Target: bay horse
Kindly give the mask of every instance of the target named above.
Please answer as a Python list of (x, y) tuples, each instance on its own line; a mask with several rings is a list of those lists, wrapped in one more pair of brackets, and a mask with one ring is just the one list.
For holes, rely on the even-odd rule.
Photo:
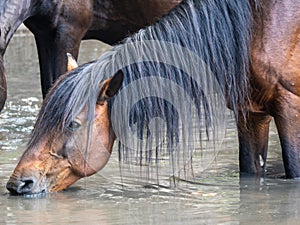
[(7, 184), (7, 189), (13, 194), (28, 194), (63, 190), (80, 178), (92, 175), (102, 169), (109, 159), (115, 139), (119, 140), (120, 160), (133, 160), (131, 156), (141, 165), (149, 165), (153, 162), (160, 164), (160, 154), (169, 154), (172, 168), (181, 166), (192, 157), (196, 142), (203, 143), (207, 137), (213, 140), (218, 138), (216, 134), (221, 123), (214, 123), (218, 118), (222, 118), (226, 105), (234, 111), (238, 128), (240, 173), (261, 174), (266, 170), (269, 124), (274, 117), (280, 139), (286, 178), (300, 178), (300, 163), (299, 159), (300, 145), (299, 135), (300, 91), (299, 75), (300, 67), (300, 5), (294, 0), (248, 0), (240, 1), (206, 0), (185, 0), (163, 18), (117, 45), (98, 60), (81, 66), (60, 78), (53, 87), (46, 98), (40, 111), (28, 146)]
[(59, 75), (65, 73), (67, 64), (66, 53), (70, 52), (77, 60), (80, 43), (82, 39), (96, 39), (111, 45), (115, 44), (130, 34), (147, 25), (149, 25), (165, 14), (182, 0), (124, 0), (120, 1), (112, 0), (87, 0), (83, 1), (79, 0), (62, 1), (56, 0), (2, 0), (0, 4), (0, 106), (0, 110), (2, 109), (6, 100), (7, 88), (3, 63), (3, 56), (11, 38), (22, 22), (34, 35), (38, 52), (41, 76), (42, 93), (44, 97), (53, 83)]

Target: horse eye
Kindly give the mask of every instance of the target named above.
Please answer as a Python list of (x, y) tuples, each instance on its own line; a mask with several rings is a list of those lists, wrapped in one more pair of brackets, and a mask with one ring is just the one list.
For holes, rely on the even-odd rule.
[(72, 121), (67, 128), (68, 130), (73, 132), (77, 130), (81, 125), (81, 124), (75, 121)]

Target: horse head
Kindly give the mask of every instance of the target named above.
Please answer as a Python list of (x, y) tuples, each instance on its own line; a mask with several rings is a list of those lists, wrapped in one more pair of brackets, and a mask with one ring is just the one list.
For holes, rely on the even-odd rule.
[[(51, 113), (55, 119), (55, 114), (59, 110), (49, 104), (52, 95), (56, 95), (59, 90), (60, 82), (70, 74), (63, 75), (51, 90), (44, 102), (34, 129), (32, 138), (27, 148), (10, 178), (7, 184), (7, 189), (13, 194), (29, 194), (45, 192), (54, 192), (62, 190), (66, 188), (81, 178), (92, 175), (102, 169), (106, 164), (110, 157), (115, 136), (110, 124), (108, 100), (115, 95), (122, 83), (123, 79), (123, 72), (117, 72), (114, 76), (101, 82), (96, 102), (92, 110), (94, 115), (92, 121), (88, 120), (90, 110), (86, 106), (82, 108), (78, 114), (61, 129), (49, 129), (48, 125), (40, 126), (41, 120), (47, 120), (51, 125)], [(80, 67), (70, 73), (76, 74)], [(49, 112), (52, 107), (53, 111)], [(56, 107), (64, 107), (59, 105)], [(42, 131), (43, 135), (39, 135)], [(44, 116), (48, 113), (49, 116)]]

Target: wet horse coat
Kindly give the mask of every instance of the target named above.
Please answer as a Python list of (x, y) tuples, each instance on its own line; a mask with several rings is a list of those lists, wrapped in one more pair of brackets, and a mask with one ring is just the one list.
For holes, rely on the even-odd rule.
[(3, 0), (0, 4), (0, 82), (1, 87), (0, 92), (0, 109), (3, 108), (6, 98), (6, 81), (3, 66), (2, 58), (11, 38), (16, 30), (22, 22), (27, 26), (34, 35), (38, 51), (41, 75), (42, 92), (44, 97), (52, 84), (58, 76), (66, 72), (66, 53), (69, 52), (77, 59), (80, 43), (82, 39), (96, 39), (104, 42), (108, 44), (115, 44), (130, 34), (147, 25), (152, 23), (171, 9), (181, 1), (179, 0), (169, 0), (165, 1), (155, 0), (124, 0), (120, 1), (112, 0), (71, 0), (67, 1), (53, 0)]
[[(279, 135), (282, 149), (282, 153), (286, 176), (290, 178), (300, 177), (300, 142), (299, 135), (300, 131), (299, 127), (300, 99), (300, 60), (300, 5), (295, 2), (290, 0), (284, 1), (278, 1), (271, 0), (267, 1), (261, 1), (261, 6), (255, 16), (257, 18), (254, 23), (254, 33), (251, 54), (252, 58), (251, 73), (249, 77), (252, 89), (251, 98), (251, 102), (246, 123), (240, 120), (238, 122), (240, 149), (240, 171), (253, 173), (265, 170), (268, 145), (268, 140), (269, 124), (273, 116)], [(260, 165), (260, 155), (263, 160), (263, 166)]]
[[(63, 77), (55, 86), (44, 103), (38, 118), (31, 141), (7, 185), (8, 189), (13, 193), (34, 193), (42, 191), (55, 191), (63, 189), (80, 177), (91, 175), (103, 167), (106, 163), (116, 136), (120, 139), (127, 136), (128, 130), (123, 130), (122, 117), (114, 117), (115, 113), (122, 114), (115, 105), (125, 105), (130, 100), (129, 96), (144, 96), (144, 92), (154, 83), (157, 91), (167, 88), (159, 82), (143, 82), (144, 86), (137, 88), (128, 88), (129, 93), (123, 92), (127, 85), (139, 79), (147, 79), (154, 74), (162, 81), (168, 80), (176, 83), (180, 88), (184, 88), (196, 106), (196, 112), (205, 116), (206, 126), (210, 127), (210, 120), (214, 120), (219, 108), (215, 109), (219, 95), (209, 95), (220, 90), (226, 97), (228, 105), (235, 112), (238, 126), (240, 171), (252, 174), (264, 172), (266, 168), (269, 123), (273, 116), (278, 130), (282, 148), (283, 160), (287, 179), (300, 177), (300, 161), (299, 118), (300, 108), (299, 95), (300, 21), (300, 5), (291, 0), (235, 1), (188, 0), (184, 2), (163, 19), (125, 41), (123, 46), (117, 46), (97, 61), (80, 67), (70, 74)], [(176, 49), (172, 49), (165, 41), (175, 46), (182, 46), (192, 51), (209, 66), (210, 72), (204, 68), (186, 77), (185, 70), (161, 66), (162, 60), (176, 59)], [(185, 104), (185, 99), (180, 99), (180, 104), (176, 109), (186, 123), (182, 123), (180, 128), (185, 140), (195, 140), (193, 125), (201, 129), (200, 124), (190, 119), (191, 112)], [(181, 60), (174, 60), (184, 66), (195, 68), (202, 62), (195, 63), (187, 54), (183, 54)], [(138, 57), (134, 66), (126, 61), (137, 55), (150, 55), (153, 61)], [(181, 150), (176, 149), (177, 145), (171, 142), (170, 155), (174, 154), (174, 149), (186, 153), (190, 147), (185, 144)], [(168, 114), (167, 122), (174, 126), (175, 122), (172, 107)], [(175, 100), (181, 94), (176, 90), (168, 87), (168, 91)], [(95, 141), (102, 142), (100, 153), (95, 152)], [(120, 66), (123, 72), (119, 72), (108, 80), (104, 77), (113, 75), (116, 71)], [(49, 175), (69, 177), (66, 182)], [(124, 95), (124, 100), (118, 103), (114, 101)], [(220, 86), (211, 85), (215, 78)], [(163, 102), (160, 109), (164, 110), (167, 106)], [(147, 110), (144, 104), (139, 110)], [(161, 99), (161, 93), (157, 92), (157, 97)], [(94, 161), (93, 154), (100, 160)], [(60, 170), (58, 165), (63, 165), (64, 169)], [(49, 144), (58, 139), (57, 144)], [(114, 96), (120, 87), (119, 95)], [(206, 77), (198, 82), (199, 77)], [(171, 102), (175, 107), (178, 102)], [(87, 152), (86, 143), (90, 144)], [(158, 44), (150, 40), (158, 40)], [(133, 119), (132, 123), (139, 120)], [(156, 138), (160, 139), (159, 133)], [(75, 139), (78, 143), (74, 144)]]

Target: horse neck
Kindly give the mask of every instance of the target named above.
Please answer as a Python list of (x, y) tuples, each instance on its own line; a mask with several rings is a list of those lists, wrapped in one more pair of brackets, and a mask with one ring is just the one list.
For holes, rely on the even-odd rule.
[(34, 4), (36, 4), (37, 0), (1, 0), (3, 1), (1, 5), (0, 6), (0, 19), (1, 23), (0, 28), (1, 33), (0, 34), (0, 54), (2, 54), (3, 55), (10, 40), (13, 35), (17, 29), (25, 19), (29, 17), (31, 13), (31, 9)]
[[(217, 78), (224, 93), (229, 97), (228, 104), (232, 106), (237, 110), (237, 102), (243, 104), (244, 99), (247, 99), (248, 76), (250, 48), (252, 37), (252, 11), (250, 3), (255, 2), (255, 0), (243, 1), (191, 0), (186, 0), (179, 6), (165, 17), (153, 25), (141, 31), (124, 42), (125, 44), (138, 42), (142, 43), (150, 40), (167, 42), (179, 45), (192, 51), (202, 59)], [(157, 46), (149, 47), (148, 45), (148, 49), (154, 49), (147, 52), (155, 59), (155, 54), (159, 55), (163, 54), (166, 57), (172, 57), (170, 51), (165, 48), (158, 49)], [(146, 55), (138, 46), (135, 55)], [(120, 61), (131, 57), (132, 53), (124, 57), (120, 56)], [(199, 74), (195, 74), (192, 76), (199, 76)], [(118, 45), (115, 49), (118, 51)], [(150, 68), (154, 70), (157, 68)]]

